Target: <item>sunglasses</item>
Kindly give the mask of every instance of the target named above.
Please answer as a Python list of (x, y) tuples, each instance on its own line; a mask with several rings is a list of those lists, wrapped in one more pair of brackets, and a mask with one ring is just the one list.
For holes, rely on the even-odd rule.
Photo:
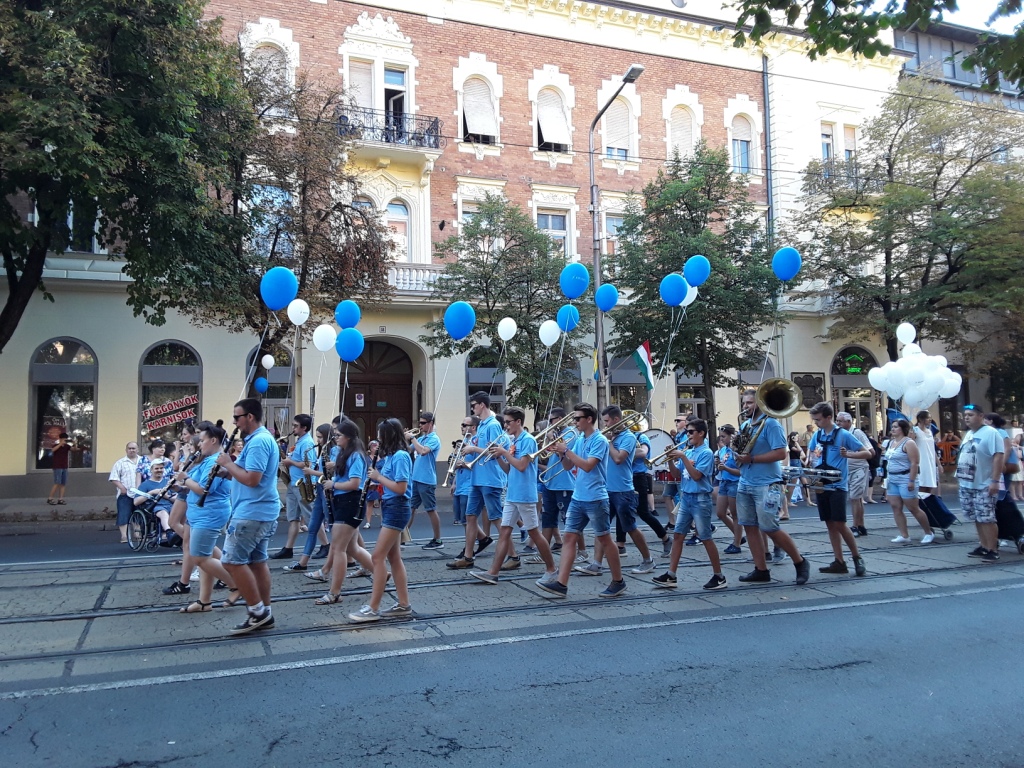
[(693, 429), (687, 429), (685, 430), (687, 434), (693, 434), (697, 433), (697, 430)]
[(573, 416), (572, 419), (575, 423), (583, 419), (588, 417), (584, 416)]
[(506, 425), (510, 425), (516, 422), (515, 421), (515, 420), (510, 419), (506, 419), (502, 422)]
[(426, 425), (432, 422), (420, 420), (418, 423), (421, 425)]
[(675, 423), (681, 423), (685, 421), (685, 419), (674, 419)]
[(242, 414), (234, 414), (232, 417), (232, 421), (236, 421), (250, 415), (251, 414), (244, 413)]

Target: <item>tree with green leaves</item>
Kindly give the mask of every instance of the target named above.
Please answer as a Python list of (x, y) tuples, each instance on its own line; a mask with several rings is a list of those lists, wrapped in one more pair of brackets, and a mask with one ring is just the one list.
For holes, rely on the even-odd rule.
[(814, 298), (825, 294), (828, 310), (837, 317), (827, 333), (831, 339), (883, 338), (891, 361), (898, 359), (895, 328), (903, 321), (913, 322), (922, 338), (938, 341), (972, 358), (1005, 335), (1005, 314), (1018, 311), (1024, 301), (1024, 275), (1020, 267), (1024, 246), (1024, 164), (1018, 154), (1023, 147), (1020, 116), (995, 105), (978, 105), (960, 101), (949, 88), (917, 78), (905, 79), (865, 126), (856, 158), (848, 163), (810, 163), (800, 204), (803, 212), (786, 225), (803, 242), (804, 282), (794, 295)]
[[(221, 40), (219, 23), (202, 19), (205, 3), (200, 0), (13, 0), (0, 6), (0, 81), (5, 85), (0, 105), (0, 246), (8, 291), (0, 317), (0, 352), (12, 337), (32, 298), (40, 291), (49, 300), (42, 277), (46, 254), (66, 251), (73, 237), (72, 226), (97, 239), (114, 258), (124, 258), (129, 304), (152, 323), (161, 324), (168, 305), (161, 297), (187, 284), (209, 286), (205, 265), (220, 263), (225, 250), (245, 226), (207, 192), (215, 184), (238, 194), (238, 180), (230, 177), (230, 160), (237, 157), (237, 146), (256, 126), (242, 92), (230, 48)], [(226, 123), (236, 134), (219, 131)]]
[[(444, 328), (443, 318), (428, 323), (420, 341), (432, 349), (432, 358), (446, 358), (484, 346), (475, 361), (513, 374), (506, 393), (508, 402), (539, 412), (552, 403), (566, 406), (569, 393), (579, 385), (579, 358), (589, 356), (593, 348), (582, 340), (593, 326), (593, 305), (582, 297), (575, 302), (581, 316), (579, 328), (563, 336), (548, 350), (539, 339), (539, 326), (546, 320), (552, 320), (567, 301), (560, 290), (559, 277), (568, 260), (520, 208), (498, 196), (488, 195), (473, 214), (465, 216), (460, 234), (436, 245), (436, 253), (446, 264), (434, 285), (432, 299), (448, 302), (467, 301), (476, 311), (476, 325), (472, 335), (455, 342)], [(503, 343), (498, 334), (498, 323), (507, 316), (516, 321), (519, 330), (511, 340)]]
[[(734, 175), (727, 151), (709, 147), (701, 141), (691, 156), (681, 159), (677, 156), (643, 189), (642, 200), (632, 203), (619, 231), (620, 247), (613, 261), (614, 282), (629, 293), (628, 307), (614, 311), (615, 335), (610, 347), (616, 354), (627, 357), (642, 343), (650, 339), (653, 370), (699, 375), (703, 380), (713, 433), (717, 413), (714, 388), (740, 383), (730, 372), (761, 368), (765, 360), (767, 342), (761, 332), (779, 321), (777, 305), (780, 284), (769, 266), (764, 221), (748, 198), (746, 178)], [(670, 309), (660, 297), (660, 282), (667, 274), (680, 271), (689, 256), (703, 254), (711, 263), (711, 275), (699, 289), (698, 299), (684, 309)]]
[[(738, 0), (735, 5), (739, 12), (733, 44), (741, 48), (748, 40), (758, 43), (776, 31), (801, 25), (801, 31), (810, 39), (809, 58), (814, 59), (831, 51), (847, 51), (870, 58), (878, 54), (888, 55), (892, 48), (878, 38), (884, 29), (926, 29), (930, 23), (942, 21), (942, 14), (958, 10), (959, 0), (888, 0), (881, 8), (878, 0)], [(962, 60), (967, 69), (979, 69), (983, 74), (981, 80), (994, 90), (998, 88), (1000, 75), (1024, 91), (1024, 26), (1018, 26), (1012, 35), (982, 32), (976, 49)], [(989, 23), (1021, 13), (1023, 0), (992, 0)]]

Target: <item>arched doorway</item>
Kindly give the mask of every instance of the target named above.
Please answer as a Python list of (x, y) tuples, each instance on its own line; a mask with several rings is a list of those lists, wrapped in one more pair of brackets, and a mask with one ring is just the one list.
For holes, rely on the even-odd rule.
[(861, 346), (847, 346), (840, 350), (833, 360), (830, 372), (832, 390), (833, 404), (837, 411), (845, 411), (853, 415), (854, 426), (863, 428), (865, 424), (869, 424), (868, 434), (875, 434), (882, 428), (879, 420), (880, 408), (879, 395), (870, 385), (867, 374), (870, 369), (877, 367), (877, 362), (873, 354)]
[(380, 421), (391, 417), (398, 418), (406, 428), (414, 423), (413, 414), (413, 366), (409, 355), (395, 345), (381, 341), (367, 341), (362, 355), (353, 363), (349, 365), (347, 373), (348, 387), (345, 391), (345, 371), (343, 366), (339, 384), (343, 397), (341, 411), (358, 424), (365, 438), (372, 438)]

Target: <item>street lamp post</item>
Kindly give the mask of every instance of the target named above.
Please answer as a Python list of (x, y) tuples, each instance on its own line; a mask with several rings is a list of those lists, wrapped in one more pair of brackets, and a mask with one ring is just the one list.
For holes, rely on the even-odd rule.
[[(602, 274), (599, 217), (599, 190), (595, 178), (595, 153), (594, 138), (596, 126), (602, 117), (627, 84), (634, 83), (645, 70), (641, 64), (632, 64), (623, 76), (622, 81), (613, 95), (604, 103), (591, 123), (589, 133), (589, 151), (590, 209), (592, 220), (592, 236), (594, 281), (595, 293), (602, 283)], [(603, 314), (599, 309), (596, 314), (595, 333), (598, 374), (597, 404), (599, 410), (610, 404), (610, 383), (604, 341)]]

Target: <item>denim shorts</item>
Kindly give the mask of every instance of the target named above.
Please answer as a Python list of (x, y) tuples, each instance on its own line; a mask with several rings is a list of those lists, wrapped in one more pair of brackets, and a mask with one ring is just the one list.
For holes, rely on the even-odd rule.
[(564, 522), (566, 513), (572, 500), (572, 491), (566, 490), (552, 490), (545, 487), (542, 493), (542, 511), (541, 528), (546, 529), (556, 529), (560, 522)]
[(915, 491), (908, 490), (909, 474), (897, 475), (890, 474), (888, 477), (887, 492), (886, 496), (897, 497), (908, 500), (917, 498), (917, 484), (915, 481)]
[(637, 495), (634, 491), (624, 492), (615, 492), (609, 491), (609, 498), (610, 512), (616, 518), (619, 530), (625, 533), (629, 533), (637, 528), (636, 518), (637, 500)]
[(213, 552), (222, 529), (210, 529), (190, 527), (189, 550), (190, 557), (209, 557), (213, 555)]
[(678, 483), (665, 482), (662, 497), (674, 498), (679, 491), (679, 487)]
[(277, 529), (278, 521), (257, 521), (243, 520), (229, 520), (222, 561), (226, 565), (249, 565), (262, 563), (268, 560), (267, 550), (269, 541)]
[(692, 522), (696, 529), (697, 537), (703, 541), (712, 540), (712, 526), (711, 519), (713, 508), (711, 493), (681, 493), (679, 504), (677, 508), (675, 534), (686, 535)]
[(411, 507), (408, 499), (402, 498), (389, 498), (382, 500), (381, 507), (382, 527), (400, 531), (405, 529), (409, 524), (411, 517)]
[(422, 506), (427, 512), (436, 510), (436, 486), (432, 484), (416, 481), (412, 481), (412, 487), (411, 508), (415, 510)]
[(302, 498), (300, 489), (294, 483), (290, 483), (287, 488), (286, 497), (286, 517), (288, 522), (303, 521), (308, 523), (311, 516), (312, 502), (306, 502)]
[(67, 485), (68, 471), (65, 467), (61, 469), (52, 469), (53, 474), (54, 484), (61, 485)]
[[(772, 533), (780, 530), (778, 515), (780, 511), (781, 495), (785, 490), (781, 483), (771, 485), (759, 486), (742, 486), (737, 488), (737, 519), (740, 525), (750, 527), (757, 527), (765, 533)], [(769, 507), (765, 500), (771, 489), (775, 489), (780, 499)]]
[(527, 531), (533, 530), (537, 528), (539, 524), (536, 502), (510, 502), (506, 501), (503, 507), (501, 523), (501, 527), (511, 527), (515, 526), (517, 521), (521, 519), (523, 524), (523, 529)]
[(503, 489), (499, 487), (481, 486), (472, 486), (470, 493), (466, 515), (475, 517), (485, 513), (487, 518), (493, 521), (500, 520), (502, 512), (502, 503)]
[(129, 518), (134, 506), (132, 498), (124, 494), (117, 496), (116, 503), (117, 517), (116, 524), (119, 526), (127, 525)]
[(718, 494), (720, 497), (736, 498), (738, 486), (738, 481), (729, 481), (723, 480), (719, 482)]
[(610, 505), (608, 499), (593, 501), (581, 501), (574, 498), (569, 504), (566, 515), (565, 531), (582, 535), (588, 523), (592, 524), (595, 536), (610, 534)]

